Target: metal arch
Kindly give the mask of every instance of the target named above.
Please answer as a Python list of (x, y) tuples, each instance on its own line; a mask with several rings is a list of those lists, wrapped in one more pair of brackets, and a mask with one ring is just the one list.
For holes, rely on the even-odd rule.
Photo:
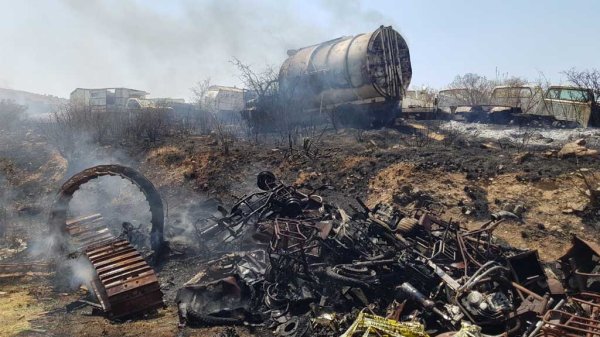
[(161, 197), (155, 187), (145, 176), (133, 169), (122, 165), (99, 165), (84, 170), (74, 175), (65, 182), (58, 193), (51, 209), (48, 223), (51, 234), (64, 234), (67, 218), (67, 214), (68, 206), (75, 192), (83, 185), (90, 181), (103, 176), (117, 176), (129, 181), (138, 187), (144, 195), (149, 204), (152, 217), (151, 222), (152, 226), (150, 235), (151, 247), (157, 253), (164, 243), (164, 209)]

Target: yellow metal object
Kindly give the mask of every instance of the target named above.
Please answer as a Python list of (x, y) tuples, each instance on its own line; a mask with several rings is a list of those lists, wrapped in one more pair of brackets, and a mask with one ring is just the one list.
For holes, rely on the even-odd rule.
[(482, 336), (481, 331), (481, 327), (463, 321), (462, 323), (461, 321), (461, 329), (453, 336), (456, 337), (480, 337)]
[(351, 337), (357, 332), (365, 331), (362, 337), (376, 336), (381, 337), (430, 337), (426, 332), (425, 334), (424, 326), (417, 322), (400, 322), (382, 317), (361, 312), (355, 321), (341, 337)]

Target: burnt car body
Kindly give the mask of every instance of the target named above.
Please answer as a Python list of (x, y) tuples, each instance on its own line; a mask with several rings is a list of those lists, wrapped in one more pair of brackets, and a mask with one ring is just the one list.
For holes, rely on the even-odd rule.
[(593, 126), (600, 127), (600, 108), (592, 90), (591, 89), (568, 86), (552, 86), (548, 88), (540, 105), (532, 114), (540, 116), (548, 116), (558, 121), (571, 122), (583, 127)]
[(521, 108), (517, 105), (509, 105), (508, 102), (499, 103), (489, 99), (486, 94), (478, 91), (464, 88), (452, 89), (443, 90), (438, 93), (437, 103), (437, 109), (441, 115), (445, 115), (449, 119), (473, 122), (506, 123), (510, 122), (512, 116), (522, 112)]
[(438, 93), (436, 110), (438, 114), (450, 119), (471, 122), (478, 122), (504, 124), (512, 123), (521, 125), (530, 124), (577, 127), (600, 126), (600, 108), (591, 89), (568, 86), (551, 86), (544, 92), (540, 86), (497, 86), (493, 90), (488, 100), (485, 94), (469, 89), (464, 88), (443, 90)]

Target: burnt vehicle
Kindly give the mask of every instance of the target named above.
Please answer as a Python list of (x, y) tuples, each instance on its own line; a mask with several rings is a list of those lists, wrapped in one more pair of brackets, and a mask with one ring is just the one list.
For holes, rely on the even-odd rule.
[(503, 87), (496, 87), (492, 94), (491, 99), (484, 93), (464, 88), (442, 90), (438, 93), (437, 102), (437, 110), (440, 116), (450, 119), (471, 122), (475, 122), (498, 123), (502, 124), (510, 122), (513, 115), (518, 115), (522, 113), (521, 104), (515, 104), (513, 99), (511, 103), (501, 99), (502, 95), (511, 96), (510, 93), (506, 92)]
[(437, 107), (438, 101), (437, 95), (435, 95), (428, 93), (423, 90), (408, 90), (402, 102), (402, 118), (407, 119), (426, 120), (441, 119), (445, 116), (439, 112)]
[(493, 89), (491, 96), (490, 104), (496, 106), (510, 107), (514, 109), (520, 109), (519, 113), (529, 114), (534, 112), (542, 100), (542, 91), (540, 87), (531, 85), (533, 86), (498, 86)]
[(529, 124), (533, 123), (545, 125), (559, 126), (580, 127), (596, 126), (600, 125), (600, 112), (592, 90), (583, 88), (568, 86), (551, 86), (544, 92), (540, 86), (506, 86), (494, 88), (491, 100), (493, 106), (507, 106), (518, 110), (510, 112), (510, 120), (519, 124)]
[(566, 127), (584, 127), (600, 125), (600, 109), (591, 89), (568, 86), (551, 86), (544, 92), (540, 86), (496, 86), (488, 100), (484, 94), (468, 89), (453, 89), (443, 90), (438, 93), (438, 102), (436, 108), (438, 114), (450, 119), (472, 122), (478, 122), (504, 124), (535, 125)]
[(388, 124), (398, 116), (401, 109), (401, 103), (412, 76), (412, 71), (408, 45), (402, 36), (391, 27), (382, 26), (373, 32), (351, 36), (345, 36), (307, 47), (288, 51), (288, 57), (281, 66), (277, 83), (272, 86), (278, 88), (274, 94), (278, 98), (262, 97), (268, 103), (279, 102), (279, 109), (272, 109), (258, 100), (241, 113), (251, 126), (272, 122), (276, 119), (288, 119), (291, 123), (300, 124), (307, 118), (316, 118), (329, 119), (344, 125), (375, 127)]
[(581, 127), (595, 126), (596, 127), (600, 126), (600, 107), (596, 97), (591, 89), (569, 86), (552, 86), (548, 88), (540, 105), (533, 113), (539, 116), (546, 116), (562, 122), (574, 123)]

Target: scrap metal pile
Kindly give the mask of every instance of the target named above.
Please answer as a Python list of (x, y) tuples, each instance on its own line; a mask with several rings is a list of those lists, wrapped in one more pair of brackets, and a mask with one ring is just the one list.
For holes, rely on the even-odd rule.
[(574, 239), (574, 246), (554, 269), (541, 265), (536, 251), (525, 251), (499, 243), (492, 233), (503, 221), (494, 219), (475, 230), (468, 230), (456, 222), (442, 220), (441, 215), (428, 209), (402, 210), (383, 204), (370, 208), (357, 198), (362, 209), (353, 209), (352, 214), (326, 203), (315, 192), (303, 193), (278, 181), (271, 172), (262, 172), (258, 177), (258, 185), (262, 191), (243, 198), (228, 212), (220, 208), (221, 214), (204, 220), (200, 233), (213, 260), (205, 264), (202, 270), (179, 290), (176, 300), (182, 325), (214, 325), (233, 324), (269, 327), (279, 336), (351, 336), (358, 332), (368, 335), (409, 336), (441, 335), (448, 336), (504, 335), (511, 336), (600, 336), (600, 295), (596, 294), (600, 247), (578, 238)]

